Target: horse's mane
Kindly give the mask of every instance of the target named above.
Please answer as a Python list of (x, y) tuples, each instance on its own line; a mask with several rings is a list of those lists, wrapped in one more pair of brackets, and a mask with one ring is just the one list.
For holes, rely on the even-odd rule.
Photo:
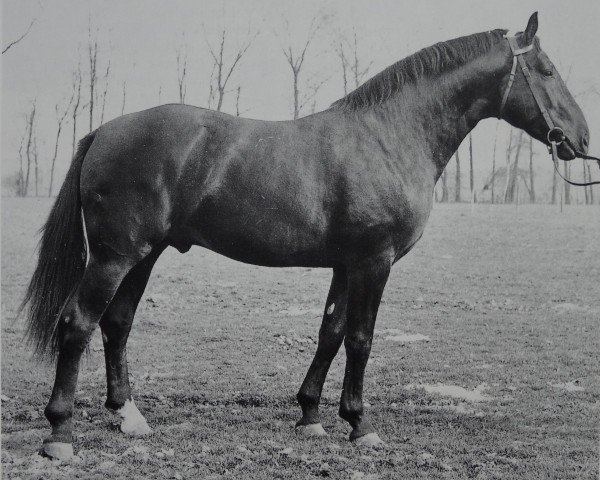
[(423, 49), (391, 65), (342, 98), (331, 104), (331, 109), (357, 110), (366, 108), (383, 103), (406, 84), (414, 83), (422, 77), (444, 73), (464, 64), (487, 52), (504, 37), (508, 30), (497, 30), (474, 34), (438, 43)]

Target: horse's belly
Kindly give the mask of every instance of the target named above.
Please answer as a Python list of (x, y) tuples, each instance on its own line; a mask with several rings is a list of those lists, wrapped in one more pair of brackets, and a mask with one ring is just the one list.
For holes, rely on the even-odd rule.
[(175, 238), (184, 239), (191, 244), (199, 245), (238, 261), (265, 266), (298, 266), (329, 267), (331, 261), (326, 244), (325, 226), (314, 222), (309, 222), (303, 216), (283, 215), (279, 212), (269, 211), (258, 211), (252, 208), (244, 208), (242, 203), (233, 208), (215, 204), (202, 208), (194, 214), (187, 224)]

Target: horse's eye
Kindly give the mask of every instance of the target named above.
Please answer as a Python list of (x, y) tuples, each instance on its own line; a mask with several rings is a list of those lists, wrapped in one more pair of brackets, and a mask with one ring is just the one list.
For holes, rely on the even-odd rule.
[(547, 77), (552, 77), (553, 75), (553, 70), (549, 69), (546, 69), (542, 71), (543, 75)]

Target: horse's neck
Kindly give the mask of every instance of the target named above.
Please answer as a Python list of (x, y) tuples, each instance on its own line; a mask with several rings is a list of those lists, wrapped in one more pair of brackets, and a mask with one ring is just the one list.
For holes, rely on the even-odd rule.
[(502, 77), (499, 65), (486, 69), (471, 63), (437, 78), (425, 78), (413, 85), (408, 85), (382, 106), (383, 112), (378, 115), (383, 130), (397, 137), (403, 151), (409, 154), (424, 152), (427, 158), (418, 161), (431, 161), (437, 180), (449, 161), (464, 139), (480, 120), (496, 114), (495, 95), (491, 93), (498, 90), (498, 79)]

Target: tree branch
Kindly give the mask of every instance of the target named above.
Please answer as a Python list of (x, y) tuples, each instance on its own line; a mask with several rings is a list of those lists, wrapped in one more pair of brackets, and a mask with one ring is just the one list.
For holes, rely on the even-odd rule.
[(35, 17), (31, 22), (25, 33), (22, 34), (19, 38), (15, 40), (10, 43), (3, 49), (2, 54), (6, 53), (9, 49), (24, 39), (29, 33), (32, 27), (36, 20)]

